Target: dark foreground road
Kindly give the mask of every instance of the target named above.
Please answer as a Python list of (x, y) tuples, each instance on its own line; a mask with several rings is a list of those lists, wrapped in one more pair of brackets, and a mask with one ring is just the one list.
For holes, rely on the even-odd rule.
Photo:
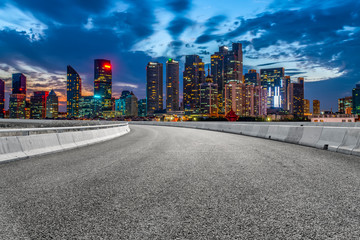
[(0, 239), (360, 239), (360, 158), (321, 150), (266, 140), (210, 131), (176, 128), (144, 126), (131, 126), (132, 132), (115, 140), (84, 148), (0, 165)]

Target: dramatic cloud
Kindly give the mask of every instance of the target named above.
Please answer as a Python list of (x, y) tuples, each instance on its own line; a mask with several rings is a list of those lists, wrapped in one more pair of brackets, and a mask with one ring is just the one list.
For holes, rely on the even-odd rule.
[(4, 0), (0, 4), (0, 78), (5, 79), (8, 95), (11, 83), (11, 74), (15, 72), (23, 72), (28, 76), (29, 82), (28, 88), (33, 90), (54, 88), (60, 96), (63, 106), (65, 98), (66, 65), (71, 65), (79, 72), (83, 80), (83, 91), (90, 96), (93, 90), (93, 58), (106, 58), (111, 60), (113, 65), (113, 93), (117, 98), (123, 89), (132, 89), (139, 98), (145, 98), (146, 75), (145, 68), (148, 61), (159, 61), (164, 63), (169, 56), (180, 60), (181, 71), (183, 67), (184, 55), (191, 54), (199, 54), (207, 64), (210, 60), (210, 55), (222, 44), (229, 45), (233, 42), (243, 42), (245, 69), (273, 67), (285, 67), (287, 74), (295, 77), (306, 76), (306, 97), (311, 99), (319, 98), (325, 108), (335, 107), (337, 98), (349, 94), (353, 86), (359, 81), (360, 51), (360, 2), (356, 0), (288, 1), (277, 0), (255, 1), (245, 1), (229, 0), (220, 2), (211, 0), (118, 0), (55, 0), (51, 1), (35, 0)]

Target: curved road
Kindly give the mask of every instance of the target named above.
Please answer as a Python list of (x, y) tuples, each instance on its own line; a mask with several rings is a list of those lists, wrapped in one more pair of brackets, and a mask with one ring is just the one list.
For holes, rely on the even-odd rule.
[(360, 239), (360, 158), (296, 145), (238, 135), (193, 129), (150, 126), (132, 126), (132, 132), (117, 139), (92, 146), (0, 165), (0, 239)]

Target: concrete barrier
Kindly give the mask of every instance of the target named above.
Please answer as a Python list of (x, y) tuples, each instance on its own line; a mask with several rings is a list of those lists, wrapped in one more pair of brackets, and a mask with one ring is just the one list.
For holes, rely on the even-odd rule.
[(327, 149), (331, 151), (337, 151), (338, 148), (342, 143), (345, 137), (348, 128), (338, 127), (323, 127), (319, 140), (316, 144), (316, 147), (319, 148), (323, 149)]
[(360, 155), (359, 141), (360, 137), (360, 128), (348, 128), (343, 141), (338, 148), (337, 151), (343, 153), (349, 154)]
[(304, 127), (303, 132), (303, 134), (299, 142), (300, 145), (310, 146), (311, 147), (316, 147), (316, 145), (320, 138), (323, 127), (317, 127), (311, 126), (309, 127)]
[(288, 132), (288, 134), (284, 141), (287, 142), (297, 144), (299, 144), (300, 141), (303, 136), (304, 131), (304, 127), (292, 126), (291, 126)]
[(109, 140), (123, 135), (131, 131), (128, 125), (123, 126), (111, 127), (107, 128), (103, 127), (99, 129), (56, 133), (48, 133), (24, 136), (0, 137), (0, 162), (5, 162), (23, 158), (55, 152), (75, 148)]
[(268, 129), (267, 133), (265, 134), (265, 138), (270, 139), (281, 141), (285, 141), (289, 133), (290, 127), (291, 126), (277, 125), (279, 126), (274, 125), (276, 126), (269, 126)]

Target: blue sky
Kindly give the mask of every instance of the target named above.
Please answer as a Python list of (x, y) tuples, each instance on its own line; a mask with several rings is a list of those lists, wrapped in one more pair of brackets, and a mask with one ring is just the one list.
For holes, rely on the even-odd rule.
[(123, 89), (133, 90), (139, 98), (144, 98), (146, 77), (145, 68), (148, 61), (157, 61), (164, 62), (170, 57), (179, 60), (182, 72), (184, 55), (191, 54), (198, 54), (209, 64), (210, 54), (216, 51), (220, 45), (229, 45), (233, 42), (242, 42), (244, 47), (244, 65), (245, 71), (250, 68), (285, 67), (287, 74), (294, 78), (305, 77), (305, 97), (311, 100), (318, 98), (321, 102), (321, 108), (337, 110), (337, 98), (351, 95), (351, 90), (360, 80), (360, 0), (329, 0), (325, 1), (295, 0), (196, 0), (125, 0), (121, 1), (107, 0), (54, 0), (50, 1), (38, 0), (3, 0), (0, 4), (0, 77), (6, 81), (8, 94), (11, 86), (11, 74), (15, 72), (24, 72), (28, 78), (29, 96), (32, 90), (49, 90), (53, 88), (60, 95), (64, 105), (65, 97), (66, 65), (70, 64), (79, 72), (83, 80), (83, 92), (89, 95), (93, 92), (93, 58), (106, 58), (111, 60), (113, 65), (113, 96), (118, 97)]

